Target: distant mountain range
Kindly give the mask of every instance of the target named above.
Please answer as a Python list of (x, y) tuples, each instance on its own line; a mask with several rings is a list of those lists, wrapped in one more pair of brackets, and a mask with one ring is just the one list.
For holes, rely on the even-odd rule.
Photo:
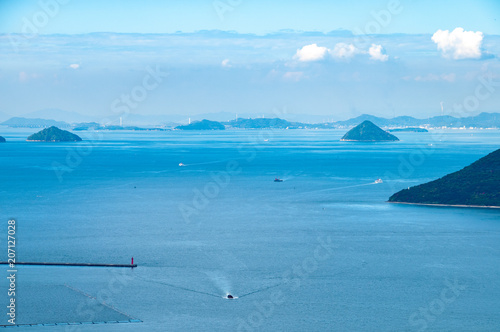
[[(97, 122), (107, 125), (119, 125), (121, 116), (123, 125), (129, 126), (133, 125), (137, 126), (158, 125), (170, 125), (174, 127), (181, 124), (186, 124), (191, 120), (192, 122), (207, 119), (212, 121), (227, 122), (237, 118), (241, 119), (256, 118), (276, 118), (278, 115), (274, 113), (261, 113), (257, 114), (228, 112), (206, 113), (191, 115), (172, 114), (156, 115), (138, 114), (132, 113), (105, 115), (107, 116), (84, 116), (78, 113), (55, 109), (47, 109), (25, 114), (22, 117), (31, 118), (53, 119), (70, 123)], [(313, 115), (305, 114), (285, 114), (279, 115), (279, 117), (284, 118), (289, 121), (304, 122), (323, 122), (328, 119), (328, 116)]]
[(32, 118), (14, 117), (0, 123), (0, 125), (3, 125), (16, 128), (17, 127), (40, 128), (44, 128), (53, 126), (60, 127), (72, 127), (68, 123), (61, 121), (57, 121), (49, 119)]
[(344, 126), (348, 127), (356, 125), (364, 121), (368, 120), (381, 127), (403, 127), (418, 126), (441, 127), (486, 127), (490, 128), (493, 127), (500, 128), (500, 113), (480, 113), (479, 115), (468, 117), (460, 118), (444, 115), (446, 116), (437, 116), (425, 119), (418, 119), (408, 116), (401, 116), (389, 119), (365, 114), (355, 118), (344, 121), (339, 121), (333, 123), (337, 126)]
[(0, 121), (4, 121), (10, 118), (10, 116), (2, 112), (0, 112)]
[(67, 111), (58, 109), (44, 109), (24, 114), (22, 117), (27, 118), (52, 119), (58, 121), (70, 123), (83, 122), (90, 122), (95, 117), (79, 114), (81, 113)]
[[(318, 129), (347, 128), (353, 127), (365, 121), (370, 121), (380, 127), (389, 128), (422, 127), (440, 128), (444, 127), (453, 128), (463, 127), (488, 128), (500, 128), (500, 113), (482, 113), (474, 116), (459, 118), (446, 115), (433, 117), (425, 119), (419, 119), (409, 116), (400, 116), (389, 119), (366, 114), (348, 120), (332, 122), (320, 122), (313, 124), (304, 122), (298, 119), (305, 119), (306, 115), (283, 114), (280, 118), (272, 114), (264, 114), (262, 118), (255, 118), (255, 114), (243, 114), (236, 117), (235, 113), (226, 112), (200, 114), (190, 117), (183, 115), (155, 115), (125, 114), (121, 116), (121, 126), (171, 127), (172, 128), (190, 121), (200, 121), (205, 119), (220, 122), (229, 127), (253, 129), (266, 128), (314, 128)], [(77, 123), (97, 122), (102, 126), (120, 126), (120, 116), (116, 115), (100, 119), (94, 116), (84, 116), (78, 113), (52, 109), (47, 109), (29, 113), (33, 116), (21, 117), (15, 117), (1, 123), (0, 124), (12, 127), (47, 127), (51, 126), (66, 127), (77, 126)], [(314, 116), (320, 121), (320, 116)]]
[[(271, 118), (239, 119), (226, 122), (222, 122), (227, 126), (237, 128), (257, 129), (260, 128), (287, 128), (292, 129), (305, 128), (316, 129), (347, 128), (356, 126), (366, 121), (370, 121), (380, 127), (391, 128), (397, 127), (401, 128), (410, 127), (430, 127), (435, 128), (440, 127), (457, 128), (461, 127), (490, 128), (500, 128), (500, 113), (482, 113), (476, 116), (461, 118), (457, 118), (449, 116), (438, 116), (426, 119), (418, 119), (408, 116), (402, 116), (389, 119), (365, 114), (348, 120), (324, 123), (312, 124), (297, 122), (292, 122), (278, 118)], [(415, 128), (411, 130), (417, 131)]]

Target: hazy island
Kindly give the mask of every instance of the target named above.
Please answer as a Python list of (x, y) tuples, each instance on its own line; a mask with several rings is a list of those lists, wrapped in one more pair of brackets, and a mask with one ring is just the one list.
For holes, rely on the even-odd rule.
[(42, 130), (37, 133), (30, 135), (27, 139), (27, 141), (50, 142), (62, 142), (83, 141), (80, 137), (68, 131), (59, 129), (59, 128), (52, 126), (53, 127), (46, 128)]
[(191, 123), (187, 125), (183, 125), (175, 127), (175, 129), (182, 130), (225, 130), (225, 126), (219, 122), (215, 121), (205, 120), (204, 118), (204, 120)]
[(348, 131), (342, 138), (341, 141), (357, 141), (366, 142), (389, 141), (400, 141), (397, 137), (383, 130), (379, 127), (370, 121), (366, 120), (357, 126)]
[(31, 118), (17, 117), (13, 117), (1, 123), (0, 125), (4, 125), (9, 127), (18, 128), (45, 128), (50, 126), (67, 127), (71, 125), (63, 121), (58, 121), (50, 119)]
[(461, 170), (447, 175), (437, 180), (409, 188), (396, 193), (389, 198), (389, 202), (398, 203), (433, 205), (468, 206), (489, 207), (500, 207), (500, 149), (499, 149), (480, 159)]
[(409, 128), (402, 128), (390, 129), (387, 131), (392, 132), (428, 132), (428, 130), (424, 128), (419, 128), (411, 127)]
[[(200, 115), (200, 119), (210, 119), (217, 120), (227, 128), (244, 129), (341, 129), (350, 128), (365, 121), (370, 121), (380, 127), (385, 128), (395, 128), (388, 131), (409, 131), (424, 132), (424, 128), (446, 129), (450, 128), (471, 129), (500, 129), (500, 113), (482, 113), (469, 117), (459, 118), (443, 115), (419, 119), (408, 116), (399, 116), (391, 118), (386, 118), (365, 114), (346, 120), (335, 121), (329, 119), (318, 123), (322, 116), (300, 117), (302, 119), (310, 119), (305, 122), (292, 121), (284, 119), (269, 117), (255, 118), (251, 119), (248, 115), (234, 119), (233, 114), (221, 112), (219, 113), (208, 113)], [(36, 118), (14, 117), (0, 123), (0, 125), (17, 128), (45, 128), (51, 126), (55, 126), (59, 128), (73, 128), (77, 130), (125, 130), (159, 130), (159, 128), (167, 128), (183, 125), (177, 121), (184, 120), (185, 116), (167, 114), (159, 116), (128, 114), (128, 127), (97, 123), (95, 118), (89, 117), (73, 112), (67, 112), (60, 110), (50, 110), (46, 112), (42, 111), (36, 112)], [(81, 119), (89, 119), (82, 122)], [(291, 117), (297, 119), (296, 115)]]
[(5, 142), (6, 142), (5, 138), (1, 136), (0, 137), (0, 143)]
[(239, 119), (231, 121), (224, 123), (232, 128), (249, 129), (287, 129), (293, 127), (297, 127), (297, 125), (286, 120), (278, 118), (263, 118), (247, 119), (239, 118)]
[(146, 128), (134, 126), (124, 126), (112, 125), (104, 126), (98, 125), (100, 124), (95, 125), (92, 123), (87, 124), (83, 123), (82, 124), (78, 124), (71, 130), (76, 131), (81, 131), (92, 130), (97, 131), (97, 130), (120, 131), (167, 131), (171, 129), (157, 128)]

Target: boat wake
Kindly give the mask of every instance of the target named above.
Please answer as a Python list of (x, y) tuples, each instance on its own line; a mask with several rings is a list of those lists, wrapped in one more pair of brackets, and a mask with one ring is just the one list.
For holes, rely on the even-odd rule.
[(206, 271), (205, 273), (221, 292), (226, 294), (225, 298), (228, 298), (228, 295), (234, 296), (231, 298), (236, 298), (235, 296), (231, 295), (231, 288), (232, 290), (231, 284), (224, 274), (222, 274), (221, 271)]
[(279, 284), (277, 284), (273, 285), (250, 292), (239, 296), (241, 298), (251, 295), (268, 290), (274, 288), (284, 285), (281, 283)]
[[(157, 284), (185, 291), (204, 295), (216, 297), (217, 298), (221, 298), (221, 295), (211, 293), (197, 290), (168, 283), (163, 281), (147, 279), (142, 277), (137, 276), (135, 277), (145, 282)], [(236, 299), (241, 298), (269, 290), (283, 285), (283, 283), (279, 283), (281, 284), (277, 284), (261, 288), (239, 296), (236, 296), (231, 293), (226, 291), (225, 294), (222, 298), (227, 299)], [(224, 278), (220, 284), (226, 286), (229, 285), (224, 283), (228, 280)], [(222, 279), (214, 279), (219, 281)]]
[(236, 160), (233, 158), (228, 159), (220, 160), (207, 162), (197, 163), (189, 163), (191, 164), (179, 163), (180, 168), (181, 167), (196, 166), (202, 165), (215, 164), (227, 162), (234, 160)]
[(374, 181), (376, 182), (373, 182), (362, 184), (347, 186), (338, 187), (330, 188), (323, 189), (305, 192), (303, 193), (306, 194), (311, 193), (315, 193), (329, 191), (346, 189), (351, 188), (366, 186), (378, 184), (380, 182)]
[(195, 293), (211, 296), (218, 298), (220, 298), (220, 295), (215, 294), (196, 290), (176, 285), (175, 285), (161, 281), (148, 279), (137, 276), (137, 278), (143, 281), (151, 283), (158, 284), (166, 286), (177, 289)]

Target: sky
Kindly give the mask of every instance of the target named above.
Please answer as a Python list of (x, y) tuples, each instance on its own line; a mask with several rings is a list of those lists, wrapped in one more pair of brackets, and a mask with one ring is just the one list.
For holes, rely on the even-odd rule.
[[(58, 13), (40, 32), (50, 34), (56, 33), (77, 34), (96, 32), (151, 33), (195, 32), (201, 30), (221, 30), (260, 34), (272, 33), (282, 29), (328, 32), (339, 29), (352, 30), (356, 28), (363, 29), (366, 23), (372, 19), (371, 12), (378, 12), (387, 8), (391, 1), (369, 0), (346, 1), (324, 0), (309, 1), (287, 0), (192, 0), (188, 1), (156, 0), (60, 0)], [(439, 29), (450, 29), (460, 26), (467, 30), (471, 29), (478, 30), (488, 34), (500, 34), (499, 14), (500, 2), (496, 0), (483, 1), (431, 0), (394, 1), (399, 2), (402, 12), (380, 33), (433, 33)], [(57, 0), (0, 0), (0, 10), (1, 14), (0, 32), (6, 33), (21, 32), (24, 17), (31, 18), (44, 6), (40, 3), (49, 4)]]
[(397, 1), (271, 1), (251, 0), (134, 1), (56, 0), (24, 1), (0, 0), (0, 117), (24, 115), (43, 109), (61, 109), (99, 118), (124, 111), (146, 115), (193, 114), (220, 112), (260, 114), (283, 110), (290, 113), (320, 115), (330, 119), (344, 119), (365, 113), (389, 117), (400, 115), (423, 117), (461, 112), (465, 116), (483, 112), (499, 112), (500, 97), (494, 86), (500, 79), (500, 44), (500, 1)]

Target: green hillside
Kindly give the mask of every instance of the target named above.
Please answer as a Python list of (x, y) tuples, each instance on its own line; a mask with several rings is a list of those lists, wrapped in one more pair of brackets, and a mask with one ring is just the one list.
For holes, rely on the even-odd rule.
[[(292, 127), (295, 127), (298, 125), (279, 118), (262, 118), (248, 119), (240, 118), (226, 123), (233, 128), (252, 129), (284, 129)], [(304, 124), (297, 124), (302, 125)]]
[(68, 131), (59, 129), (59, 128), (52, 126), (53, 127), (46, 128), (42, 130), (37, 133), (30, 135), (27, 139), (27, 141), (34, 141), (55, 142), (62, 142), (79, 141), (83, 140), (80, 137)]
[(206, 120), (202, 120), (202, 121), (193, 122), (193, 123), (186, 125), (178, 126), (174, 129), (185, 130), (225, 130), (225, 126), (219, 122), (215, 121)]
[(402, 190), (389, 198), (389, 202), (432, 204), (461, 205), (494, 206), (500, 206), (500, 148), (461, 170), (445, 176), (437, 180)]
[(397, 137), (383, 130), (374, 124), (370, 121), (366, 120), (346, 133), (342, 138), (341, 141), (361, 141), (365, 142), (386, 141), (400, 141)]

